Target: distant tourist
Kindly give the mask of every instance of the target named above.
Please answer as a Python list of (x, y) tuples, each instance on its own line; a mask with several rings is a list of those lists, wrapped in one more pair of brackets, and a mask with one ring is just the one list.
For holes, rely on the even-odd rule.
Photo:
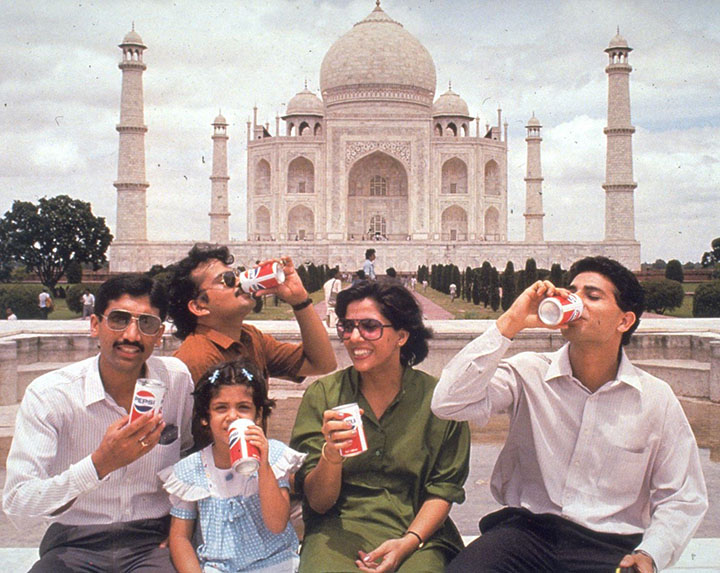
[(326, 305), (326, 318), (327, 324), (330, 328), (334, 328), (337, 321), (337, 317), (335, 313), (335, 306), (337, 298), (337, 294), (342, 290), (342, 283), (339, 277), (339, 272), (337, 268), (331, 268), (329, 272), (329, 279), (324, 283), (323, 288)]
[(376, 257), (376, 253), (375, 249), (366, 249), (365, 256), (365, 261), (363, 265), (363, 271), (366, 279), (372, 281), (376, 280), (376, 276), (374, 266), (374, 262)]
[(17, 320), (17, 317), (13, 311), (11, 307), (7, 307), (6, 310), (6, 319), (9, 320), (14, 321), (12, 320)]
[(451, 300), (451, 304), (457, 296), (457, 287), (455, 283), (451, 283), (449, 286), (449, 292)]
[(397, 275), (397, 273), (393, 266), (386, 269), (386, 276), (383, 282), (388, 285), (396, 285), (403, 286), (402, 281)]
[(41, 292), (38, 296), (38, 305), (40, 309), (42, 315), (42, 319), (46, 320), (49, 314), (53, 309), (54, 305), (53, 300), (51, 296), (48, 291), (47, 287), (43, 287)]
[(365, 272), (361, 269), (356, 272), (352, 281), (351, 286), (355, 286), (360, 282), (366, 280)]
[(95, 299), (94, 295), (91, 293), (89, 289), (86, 289), (81, 297), (82, 307), (82, 318), (89, 320), (91, 315), (93, 314)]

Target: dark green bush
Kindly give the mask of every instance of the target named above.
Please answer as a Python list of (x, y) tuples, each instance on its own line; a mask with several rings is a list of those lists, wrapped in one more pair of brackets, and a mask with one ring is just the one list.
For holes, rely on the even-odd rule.
[(4, 320), (5, 314), (5, 309), (10, 306), (19, 319), (40, 319), (42, 316), (38, 304), (38, 296), (42, 290), (42, 285), (2, 285), (0, 288), (0, 303), (1, 315)]
[(668, 261), (667, 265), (665, 269), (665, 278), (667, 279), (676, 281), (681, 283), (684, 282), (684, 274), (682, 265), (680, 261), (676, 259), (671, 259), (673, 260)]
[(720, 317), (720, 281), (716, 280), (709, 283), (700, 284), (695, 291), (693, 303), (693, 317)]
[(647, 310), (661, 314), (668, 310), (680, 307), (682, 305), (685, 293), (680, 282), (666, 279), (643, 282), (642, 285), (645, 295), (645, 306)]
[(78, 284), (82, 282), (83, 269), (81, 264), (77, 261), (73, 261), (68, 264), (65, 271), (65, 275), (69, 284)]

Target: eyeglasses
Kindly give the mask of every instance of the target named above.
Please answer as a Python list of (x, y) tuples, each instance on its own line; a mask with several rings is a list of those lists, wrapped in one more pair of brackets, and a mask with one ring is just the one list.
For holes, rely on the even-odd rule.
[(138, 314), (136, 315), (124, 310), (113, 310), (106, 315), (100, 315), (107, 320), (107, 326), (110, 330), (117, 331), (124, 331), (134, 319), (136, 322), (141, 333), (150, 336), (157, 334), (162, 325), (162, 321), (160, 317), (150, 314)]
[(380, 339), (383, 335), (383, 327), (392, 327), (392, 324), (382, 324), (378, 319), (358, 319), (360, 320), (345, 319), (339, 320), (336, 327), (338, 336), (341, 340), (348, 340), (352, 335), (353, 331), (356, 327), (362, 338), (368, 341), (372, 341)]
[(239, 272), (232, 270), (228, 270), (230, 271), (226, 271), (220, 275), (220, 282), (200, 291), (200, 294), (209, 290), (220, 288), (232, 288), (236, 287), (239, 283)]

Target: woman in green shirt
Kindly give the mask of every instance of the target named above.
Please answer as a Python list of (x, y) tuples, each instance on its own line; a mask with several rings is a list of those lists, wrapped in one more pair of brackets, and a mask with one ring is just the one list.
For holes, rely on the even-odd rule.
[[(448, 516), (452, 503), (464, 502), (463, 486), (468, 472), (470, 433), (467, 424), (440, 420), (431, 413), (430, 402), (437, 379), (411, 367), (426, 358), (431, 331), (423, 325), (421, 310), (411, 293), (402, 286), (363, 282), (337, 294), (337, 331), (354, 365), (316, 381), (307, 390), (299, 408), (290, 447), (308, 453), (305, 463), (296, 476), (296, 487), (304, 496), (305, 535), (301, 553), (300, 572), (376, 571), (441, 572), (463, 546), (460, 535)], [(354, 402), (360, 405), (368, 450), (357, 456), (344, 458), (339, 449), (348, 446), (355, 431), (331, 408)]]

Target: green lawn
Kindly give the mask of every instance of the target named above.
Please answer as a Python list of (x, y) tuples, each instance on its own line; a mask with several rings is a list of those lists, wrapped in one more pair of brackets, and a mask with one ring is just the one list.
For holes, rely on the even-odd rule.
[(490, 307), (486, 308), (481, 304), (476, 306), (472, 302), (468, 302), (463, 299), (457, 298), (451, 303), (449, 295), (433, 289), (429, 287), (425, 292), (420, 287), (416, 291), (453, 314), (455, 319), (497, 319), (503, 311), (499, 310), (494, 312)]
[(76, 313), (67, 308), (67, 304), (65, 299), (57, 297), (53, 297), (54, 308), (53, 312), (47, 317), (52, 320), (64, 320), (77, 319), (81, 317), (81, 313)]

